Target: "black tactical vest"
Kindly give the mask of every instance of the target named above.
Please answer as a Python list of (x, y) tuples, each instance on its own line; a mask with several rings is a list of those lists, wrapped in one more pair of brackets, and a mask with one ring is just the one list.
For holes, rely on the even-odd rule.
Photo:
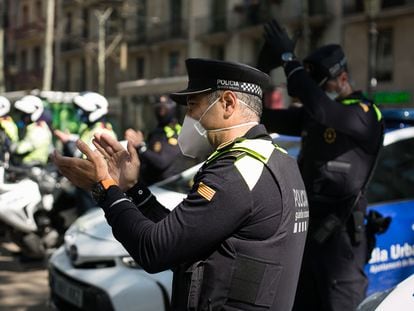
[[(307, 198), (304, 185), (295, 160), (275, 148), (264, 164), (275, 180), (275, 184), (269, 185), (273, 191), (279, 185), (283, 205), (279, 229), (274, 235), (265, 240), (246, 240), (237, 238), (237, 232), (227, 239), (205, 260), (181, 266), (174, 271), (172, 310), (275, 310), (286, 311), (292, 308), (296, 290), (308, 225), (309, 215)], [(236, 144), (226, 151), (242, 153), (258, 159), (257, 149), (240, 148)]]

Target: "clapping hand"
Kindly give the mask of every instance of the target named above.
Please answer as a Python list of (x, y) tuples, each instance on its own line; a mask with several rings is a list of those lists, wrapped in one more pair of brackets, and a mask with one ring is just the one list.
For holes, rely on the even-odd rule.
[(94, 184), (102, 180), (111, 178), (108, 170), (108, 166), (106, 161), (102, 155), (98, 150), (92, 151), (83, 141), (79, 140), (76, 143), (80, 151), (86, 155), (86, 159), (74, 157), (69, 157), (63, 156), (56, 151), (55, 152), (53, 158), (54, 163), (62, 174), (66, 177), (76, 186), (87, 190), (91, 190)]
[(134, 147), (138, 147), (140, 145), (144, 143), (144, 136), (142, 132), (140, 131), (136, 131), (133, 129), (130, 128), (125, 131), (125, 139), (129, 141), (133, 144)]
[(128, 140), (127, 150), (115, 139), (107, 134), (104, 133), (95, 135), (93, 143), (97, 149), (106, 160), (109, 173), (112, 179), (114, 179), (122, 190), (125, 191), (129, 189), (137, 183), (139, 178), (140, 162), (135, 148), (132, 143)]
[(78, 148), (86, 157), (86, 159), (71, 157), (66, 157), (61, 155), (56, 151), (54, 155), (53, 160), (59, 171), (75, 185), (86, 190), (91, 190), (95, 183), (103, 180), (112, 178), (124, 192), (137, 183), (139, 176), (140, 162), (136, 150), (129, 141), (126, 150), (116, 139), (105, 133), (100, 134), (96, 134), (93, 143), (97, 149), (92, 151), (83, 141), (79, 140), (76, 143)]

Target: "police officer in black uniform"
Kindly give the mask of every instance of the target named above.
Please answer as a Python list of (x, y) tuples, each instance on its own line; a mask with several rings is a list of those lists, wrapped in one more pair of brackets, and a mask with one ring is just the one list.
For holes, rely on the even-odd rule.
[(271, 110), (265, 109), (262, 121), (269, 130), (285, 134), (302, 136), (302, 146), (298, 161), (309, 199), (310, 213), (310, 231), (308, 236), (294, 310), (355, 310), (357, 306), (364, 298), (367, 286), (367, 279), (363, 271), (368, 255), (364, 219), (367, 204), (364, 194), (364, 189), (372, 171), (379, 151), (382, 145), (383, 130), (380, 111), (374, 104), (364, 97), (360, 91), (354, 91), (349, 82), (346, 58), (340, 46), (335, 44), (327, 45), (316, 50), (303, 60), (303, 64), (294, 57), (293, 50), (294, 44), (275, 20), (265, 26), (266, 42), (259, 58), (259, 64), (269, 69), (283, 64), (287, 80), (288, 91), (291, 96), (298, 97), (304, 107), (281, 110)]
[(125, 130), (125, 139), (132, 141), (139, 154), (141, 165), (140, 179), (144, 184), (149, 185), (181, 172), (186, 169), (197, 163), (186, 157), (181, 154), (178, 144), (178, 136), (181, 130), (181, 126), (176, 119), (176, 103), (166, 96), (161, 96), (154, 106), (154, 110), (157, 121), (157, 127), (150, 132), (147, 139), (144, 141), (142, 132), (129, 129)]
[[(308, 205), (305, 188), (295, 160), (273, 144), (264, 127), (258, 124), (262, 108), (262, 93), (269, 80), (267, 75), (254, 68), (243, 64), (203, 59), (188, 59), (186, 63), (189, 76), (188, 89), (171, 95), (176, 102), (187, 105), (188, 109), (178, 141), (184, 153), (194, 156), (208, 149), (206, 143), (213, 152), (194, 178), (194, 185), (186, 198), (171, 212), (165, 209), (148, 190), (139, 183), (131, 187), (135, 180), (125, 182), (126, 178), (116, 178), (134, 172), (128, 161), (138, 161), (132, 146), (128, 147), (130, 154), (126, 162), (118, 162), (118, 167), (127, 167), (126, 171), (108, 173), (105, 169), (105, 160), (80, 142), (78, 146), (88, 157), (90, 162), (74, 163), (81, 160), (56, 156), (55, 162), (63, 173), (76, 184), (86, 187), (85, 180), (92, 179), (99, 182), (92, 189), (103, 208), (114, 235), (145, 270), (152, 273), (168, 269), (174, 269), (172, 310), (290, 310), (293, 304), (308, 225)], [(109, 137), (103, 135), (97, 138), (97, 147), (111, 164), (123, 150), (118, 143)], [(92, 169), (79, 171), (79, 167), (89, 163)]]

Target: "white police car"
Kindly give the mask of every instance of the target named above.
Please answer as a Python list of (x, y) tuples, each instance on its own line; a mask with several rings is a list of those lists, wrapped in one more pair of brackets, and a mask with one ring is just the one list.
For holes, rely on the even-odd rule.
[(392, 311), (396, 310), (403, 311), (409, 311), (414, 310), (414, 273), (396, 286), (381, 292), (377, 292), (373, 294), (368, 297), (358, 306), (357, 311)]
[(374, 210), (386, 216), (390, 216), (392, 220), (387, 232), (377, 236), (377, 244), (372, 253), (371, 259), (365, 268), (369, 281), (368, 294), (384, 291), (396, 285), (414, 272), (414, 140), (414, 109), (391, 109), (382, 111), (386, 122), (387, 130), (384, 140), (384, 146), (374, 175), (368, 188), (367, 197), (370, 204), (369, 210)]

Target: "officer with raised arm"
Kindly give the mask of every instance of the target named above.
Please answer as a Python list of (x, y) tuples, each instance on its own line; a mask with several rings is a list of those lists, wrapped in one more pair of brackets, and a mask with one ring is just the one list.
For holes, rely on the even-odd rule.
[(276, 110), (265, 109), (262, 121), (269, 130), (284, 134), (302, 136), (302, 146), (298, 159), (299, 166), (304, 180), (309, 200), (310, 212), (310, 226), (295, 303), (294, 310), (355, 310), (357, 306), (364, 298), (368, 282), (363, 268), (370, 255), (367, 245), (364, 220), (367, 204), (364, 191), (374, 167), (382, 142), (383, 135), (382, 118), (379, 109), (359, 91), (354, 91), (349, 81), (346, 59), (341, 47), (335, 44), (326, 45), (315, 50), (301, 62), (294, 55), (294, 43), (275, 20), (265, 26), (266, 42), (259, 56), (259, 66), (263, 71), (268, 71), (276, 67), (283, 66), (286, 74), (289, 95), (299, 98), (303, 106), (299, 108)]

